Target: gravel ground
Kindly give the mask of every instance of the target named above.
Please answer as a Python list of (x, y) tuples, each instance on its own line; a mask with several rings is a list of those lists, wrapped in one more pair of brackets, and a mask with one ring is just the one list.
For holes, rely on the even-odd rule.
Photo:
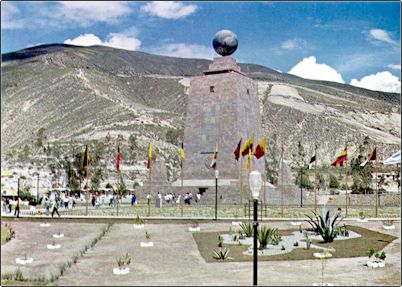
[[(56, 275), (59, 273), (59, 264), (65, 263), (69, 260), (85, 246), (90, 240), (98, 235), (105, 224), (69, 223), (54, 222), (48, 221), (50, 227), (41, 227), (40, 224), (45, 221), (27, 222), (11, 222), (11, 226), (16, 231), (16, 237), (1, 247), (1, 273), (15, 272), (18, 266), (25, 277), (35, 278), (42, 277), (49, 278), (52, 273)], [(25, 256), (34, 258), (33, 263), (24, 265), (16, 264), (16, 258)], [(47, 249), (47, 244), (52, 244), (53, 240), (57, 244), (61, 244), (61, 248), (52, 250)], [(63, 238), (53, 238), (53, 235), (59, 231), (65, 235)]]
[[(192, 235), (188, 230), (191, 224), (145, 224), (145, 229), (134, 229), (132, 224), (120, 223), (113, 225), (108, 233), (92, 248), (65, 272), (55, 284), (61, 285), (99, 286), (124, 285), (252, 285), (252, 262), (228, 262), (206, 263), (201, 256)], [(2, 255), (2, 273), (16, 270), (15, 258), (25, 251), (30, 251), (29, 255), (36, 259), (32, 265), (20, 267), (24, 274), (35, 276), (39, 273), (48, 272), (55, 272), (56, 266), (70, 256), (93, 237), (99, 234), (105, 224), (53, 223), (48, 229), (39, 227), (39, 222), (13, 222), (12, 224), (17, 233), (17, 238), (1, 247)], [(398, 221), (395, 230), (383, 230), (381, 222), (357, 223), (350, 223), (399, 237), (384, 249), (387, 255), (386, 268), (370, 269), (363, 265), (368, 261), (366, 257), (329, 259), (324, 275), (324, 281), (337, 285), (400, 285), (401, 266), (400, 225)], [(316, 282), (320, 282), (321, 274), (321, 264), (319, 259), (315, 260), (291, 261), (262, 261), (258, 263), (258, 285), (311, 285)], [(132, 257), (129, 274), (121, 276), (113, 275), (112, 270), (116, 266), (116, 259), (127, 251)], [(46, 250), (46, 244), (52, 241), (51, 236), (60, 229), (66, 236), (62, 241), (63, 248), (58, 251)], [(201, 231), (219, 231), (228, 230), (232, 223), (200, 223)], [(145, 230), (151, 234), (154, 247), (141, 249), (140, 242), (145, 240)], [(289, 229), (289, 222), (269, 222), (270, 227), (276, 227), (280, 229)], [(303, 222), (302, 227), (307, 227)]]
[[(68, 270), (58, 283), (62, 285), (251, 285), (253, 267), (251, 262), (240, 262), (206, 263), (201, 257), (191, 233), (187, 229), (192, 224), (146, 224), (144, 230), (136, 229), (130, 224), (117, 224), (112, 227), (111, 232), (74, 266)], [(386, 268), (373, 270), (363, 265), (368, 261), (365, 257), (338, 259), (329, 259), (325, 273), (325, 281), (337, 285), (400, 285), (400, 227), (390, 231), (383, 230), (381, 222), (372, 222), (359, 225), (378, 231), (395, 235), (399, 238), (384, 248), (387, 255)], [(259, 262), (259, 285), (310, 285), (316, 282), (320, 282), (321, 270), (320, 259), (315, 260)], [(112, 268), (116, 266), (115, 259), (126, 251), (130, 253), (133, 258), (130, 274), (123, 276), (112, 275)], [(200, 224), (201, 230), (207, 231), (229, 230), (230, 223), (207, 223)], [(140, 248), (140, 242), (145, 239), (145, 230), (150, 233), (155, 246), (151, 248)], [(283, 229), (289, 228), (289, 223), (283, 223), (277, 222), (270, 225)]]

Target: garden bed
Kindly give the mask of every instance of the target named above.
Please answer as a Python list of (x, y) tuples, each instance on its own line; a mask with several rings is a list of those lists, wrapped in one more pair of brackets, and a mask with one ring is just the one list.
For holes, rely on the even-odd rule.
[[(348, 229), (361, 235), (360, 237), (343, 240), (336, 240), (331, 243), (324, 243), (319, 240), (312, 240), (312, 244), (321, 247), (320, 249), (312, 248), (308, 249), (302, 248), (295, 248), (290, 252), (282, 254), (266, 256), (260, 256), (257, 260), (295, 260), (316, 259), (312, 253), (321, 252), (323, 248), (333, 247), (336, 251), (331, 258), (365, 257), (368, 248), (373, 248), (376, 252), (382, 249), (387, 245), (397, 238), (396, 237), (356, 226), (347, 226)], [(218, 236), (224, 234), (229, 234), (228, 230), (219, 232), (205, 232), (193, 233), (193, 237), (198, 246), (201, 255), (206, 262), (217, 262), (212, 257), (213, 250), (217, 248)], [(234, 259), (225, 262), (242, 261), (251, 261), (253, 260), (252, 256), (243, 254), (251, 245), (243, 245), (223, 244), (223, 247), (230, 249), (230, 255), (228, 255)], [(288, 235), (295, 231), (294, 229), (290, 230), (279, 230), (280, 235), (283, 236)], [(278, 246), (282, 246), (280, 242)]]

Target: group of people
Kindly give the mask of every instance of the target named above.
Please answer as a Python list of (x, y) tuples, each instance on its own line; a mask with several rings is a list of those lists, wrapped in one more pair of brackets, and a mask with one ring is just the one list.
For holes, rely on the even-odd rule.
[[(162, 198), (165, 204), (170, 204), (174, 203), (179, 204), (181, 199), (181, 195), (176, 195), (176, 193), (172, 193), (170, 192), (163, 195), (159, 192), (158, 191), (157, 196), (160, 200), (160, 202), (162, 202)], [(193, 198), (193, 194), (191, 192), (187, 192), (184, 196), (184, 203), (190, 205)], [(201, 197), (201, 193), (198, 193), (197, 192), (195, 201), (198, 202), (200, 201)], [(147, 198), (149, 199), (148, 195)]]

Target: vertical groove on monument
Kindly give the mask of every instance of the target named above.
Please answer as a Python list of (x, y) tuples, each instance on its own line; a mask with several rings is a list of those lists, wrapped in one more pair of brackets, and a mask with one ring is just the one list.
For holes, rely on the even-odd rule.
[[(238, 192), (235, 200), (239, 200), (239, 162), (235, 160), (233, 152), (241, 137), (243, 145), (250, 135), (254, 135), (254, 149), (262, 135), (261, 121), (259, 103), (257, 92), (257, 83), (243, 74), (233, 58), (229, 56), (223, 56), (214, 59), (209, 68), (203, 75), (191, 78), (188, 100), (184, 133), (184, 142), (186, 154), (184, 161), (184, 174), (185, 186), (191, 185), (191, 181), (203, 181), (197, 186), (215, 186), (214, 169), (207, 169), (211, 161), (216, 141), (218, 145), (218, 159), (217, 164), (219, 172), (220, 186), (231, 186), (230, 192)], [(251, 169), (263, 173), (265, 168), (264, 159), (257, 160), (252, 156)], [(246, 157), (243, 157), (243, 173), (244, 195), (248, 194), (247, 185)], [(201, 154), (206, 152), (210, 154)]]

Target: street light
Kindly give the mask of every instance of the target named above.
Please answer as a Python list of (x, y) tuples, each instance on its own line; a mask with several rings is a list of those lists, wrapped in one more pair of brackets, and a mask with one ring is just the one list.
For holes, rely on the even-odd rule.
[(215, 201), (215, 220), (217, 220), (217, 206), (218, 194), (217, 196), (218, 192), (218, 183), (219, 171), (217, 170), (215, 170), (215, 182), (216, 186)]
[(257, 258), (258, 254), (257, 247), (257, 233), (258, 221), (257, 211), (259, 194), (261, 187), (262, 184), (261, 173), (257, 171), (253, 171), (250, 173), (249, 180), (249, 185), (252, 192), (252, 195), (254, 203), (253, 214), (254, 212), (253, 221), (253, 229), (254, 233), (253, 244), (253, 285), (257, 287)]

